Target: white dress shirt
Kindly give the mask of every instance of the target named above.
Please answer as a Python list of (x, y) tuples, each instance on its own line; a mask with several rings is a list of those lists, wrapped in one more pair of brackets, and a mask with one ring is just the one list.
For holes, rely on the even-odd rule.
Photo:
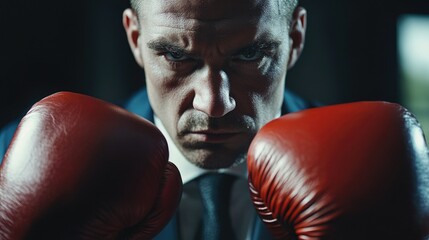
[(239, 240), (250, 240), (252, 228), (256, 214), (251, 201), (248, 188), (247, 175), (247, 166), (245, 162), (231, 168), (214, 170), (208, 170), (200, 168), (188, 161), (179, 150), (170, 137), (161, 121), (155, 115), (154, 119), (155, 123), (167, 140), (169, 151), (169, 161), (175, 164), (179, 170), (184, 186), (182, 197), (179, 208), (178, 215), (179, 228), (181, 239), (186, 240), (194, 239), (196, 233), (201, 223), (202, 207), (199, 190), (196, 182), (191, 181), (208, 172), (216, 172), (230, 174), (238, 176), (238, 180), (234, 182), (232, 189), (231, 197), (230, 214), (234, 232)]

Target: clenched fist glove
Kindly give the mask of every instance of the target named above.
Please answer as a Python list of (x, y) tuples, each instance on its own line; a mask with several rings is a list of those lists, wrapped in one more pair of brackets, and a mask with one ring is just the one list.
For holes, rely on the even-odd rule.
[(405, 240), (427, 239), (429, 230), (429, 165), (428, 152), (422, 131), (416, 119), (405, 109), (399, 105), (383, 102), (360, 102), (317, 108), (286, 115), (269, 123), (260, 130), (251, 145), (248, 156), (249, 182), (254, 203), (262, 219), (277, 239), (370, 240), (368, 239)]
[(160, 231), (174, 213), (178, 205), (181, 194), (181, 179), (177, 168), (168, 161), (168, 150), (166, 140), (153, 124), (120, 108), (97, 99), (74, 93), (62, 92), (50, 96), (35, 104), (21, 121), (3, 161), (0, 171), (0, 239), (6, 240), (27, 239), (150, 239)]

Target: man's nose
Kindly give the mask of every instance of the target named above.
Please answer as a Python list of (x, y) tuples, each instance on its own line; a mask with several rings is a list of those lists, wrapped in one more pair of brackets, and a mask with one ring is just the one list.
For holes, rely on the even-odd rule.
[(234, 110), (236, 106), (236, 100), (231, 96), (230, 81), (225, 71), (221, 70), (215, 70), (207, 67), (202, 69), (201, 75), (196, 79), (194, 88), (195, 94), (193, 101), (193, 107), (196, 109), (205, 113), (211, 117), (221, 117)]

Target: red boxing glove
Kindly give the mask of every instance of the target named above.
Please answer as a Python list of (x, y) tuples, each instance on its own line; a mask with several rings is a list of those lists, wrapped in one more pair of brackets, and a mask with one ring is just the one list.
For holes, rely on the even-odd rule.
[(147, 121), (118, 107), (90, 97), (78, 94), (64, 92), (49, 96), (34, 105), (21, 122), (6, 154), (0, 170), (0, 239), (5, 240), (28, 239), (150, 239), (161, 230), (175, 212), (181, 196), (181, 179), (177, 168), (168, 161), (168, 150), (166, 141), (157, 128)]
[(377, 239), (404, 240), (427, 239), (429, 230), (429, 157), (423, 133), (417, 121), (407, 110), (396, 104), (381, 102), (361, 102), (319, 108), (286, 115), (269, 123), (260, 130), (251, 145), (248, 156), (249, 182), (254, 203), (263, 220), (277, 239), (319, 239), (334, 240), (338, 239), (359, 240)]

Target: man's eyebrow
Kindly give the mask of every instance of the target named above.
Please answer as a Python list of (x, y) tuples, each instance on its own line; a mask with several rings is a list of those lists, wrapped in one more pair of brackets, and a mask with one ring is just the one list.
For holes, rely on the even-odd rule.
[(172, 43), (162, 39), (160, 40), (154, 40), (147, 43), (148, 48), (159, 52), (166, 51), (170, 51), (183, 53), (186, 52), (184, 49)]
[(240, 49), (240, 50), (249, 49), (254, 49), (269, 50), (277, 49), (280, 44), (280, 42), (279, 41), (269, 40), (259, 39)]

